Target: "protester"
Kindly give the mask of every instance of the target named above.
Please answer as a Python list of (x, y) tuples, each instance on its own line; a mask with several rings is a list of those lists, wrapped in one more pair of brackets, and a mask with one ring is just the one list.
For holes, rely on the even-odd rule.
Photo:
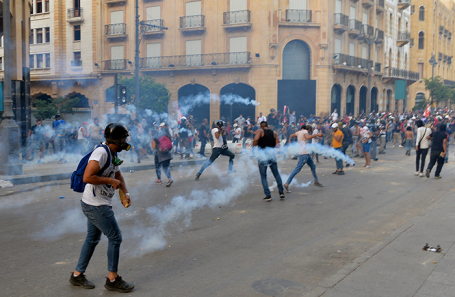
[[(333, 123), (331, 127), (332, 129), (332, 142), (331, 146), (336, 150), (340, 151), (341, 153), (342, 149), (343, 134), (339, 129), (339, 127), (337, 123)], [(334, 174), (343, 175), (346, 173), (343, 171), (343, 161), (340, 159), (336, 158), (336, 171), (332, 173)]]
[[(418, 127), (417, 131), (416, 144), (416, 171), (415, 176), (419, 175), (420, 177), (424, 176), (423, 172), (425, 164), (425, 160), (429, 149), (430, 143), (429, 139), (428, 138), (432, 132), (433, 131), (429, 128), (425, 127), (423, 121), (419, 119), (416, 123), (417, 128)], [(420, 163), (420, 172), (419, 169), (419, 161)]]
[(172, 159), (171, 151), (172, 147), (171, 137), (168, 130), (166, 123), (160, 123), (160, 129), (156, 136), (152, 140), (152, 147), (155, 151), (155, 165), (156, 173), (157, 177), (156, 184), (162, 184), (161, 177), (161, 168), (162, 168), (168, 180), (166, 187), (170, 187), (172, 185), (173, 181), (171, 177), (170, 166), (170, 162)]
[(447, 146), (448, 136), (446, 132), (446, 125), (440, 124), (437, 132), (433, 132), (426, 138), (432, 140), (431, 148), (430, 161), (427, 168), (426, 173), (426, 177), (429, 178), (431, 171), (437, 161), (437, 167), (434, 176), (436, 180), (441, 178), (440, 174), (442, 170), (444, 163), (444, 158), (447, 152)]
[[(131, 206), (131, 200), (125, 182), (118, 165), (117, 153), (123, 150), (129, 150), (130, 146), (126, 141), (129, 134), (128, 130), (123, 124), (111, 123), (106, 128), (105, 132), (106, 141), (102, 144), (106, 147), (98, 147), (92, 152), (84, 173), (83, 181), (87, 184), (83, 193), (81, 204), (82, 210), (87, 219), (87, 234), (75, 271), (71, 273), (69, 282), (76, 286), (80, 286), (86, 289), (92, 289), (96, 286), (91, 282), (87, 280), (84, 274), (96, 247), (100, 240), (102, 233), (108, 237), (108, 277), (104, 286), (106, 289), (126, 293), (132, 291), (135, 287), (127, 283), (118, 274), (118, 267), (122, 237), (121, 232), (112, 209), (112, 199), (117, 189), (122, 190), (126, 197), (126, 207)], [(110, 160), (109, 167), (98, 176), (98, 171)]]
[(83, 155), (84, 154), (86, 153), (87, 149), (87, 132), (86, 127), (88, 123), (86, 122), (84, 122), (79, 128), (77, 132), (77, 141), (79, 154)]
[(279, 175), (275, 152), (272, 150), (279, 145), (279, 141), (277, 133), (268, 128), (267, 122), (261, 122), (260, 129), (256, 132), (255, 137), (253, 143), (253, 147), (258, 147), (258, 163), (259, 171), (261, 176), (261, 180), (266, 197), (263, 198), (264, 201), (268, 202), (272, 200), (270, 191), (267, 180), (267, 167), (270, 167), (271, 171), (274, 176), (277, 183), (280, 197), (281, 201), (285, 199), (284, 191), (280, 174)]
[(291, 135), (290, 134), (290, 139), (297, 138), (298, 143), (299, 147), (299, 160), (295, 168), (288, 178), (284, 185), (284, 189), (290, 194), (289, 186), (294, 178), (301, 170), (306, 163), (310, 168), (314, 178), (314, 185), (320, 187), (324, 187), (319, 181), (316, 172), (316, 166), (311, 156), (307, 150), (306, 147), (307, 142), (311, 139), (314, 139), (319, 137), (321, 138), (325, 135), (322, 133), (313, 133), (313, 135), (310, 135), (309, 132), (312, 128), (308, 125), (302, 125), (301, 130)]
[(199, 153), (201, 156), (205, 156), (205, 149), (208, 139), (207, 126), (208, 121), (207, 119), (203, 119), (203, 120), (200, 127), (198, 132), (199, 136), (200, 144), (200, 149)]
[(93, 121), (88, 127), (88, 133), (90, 141), (89, 142), (89, 150), (92, 150), (95, 146), (100, 144), (101, 143), (103, 139), (103, 134), (102, 136), (103, 131), (103, 127), (99, 124), (99, 120), (96, 116)]
[(407, 126), (405, 133), (405, 152), (406, 150), (405, 155), (409, 156), (411, 155), (411, 151), (412, 145), (415, 139), (414, 138), (414, 133), (412, 132), (412, 128), (411, 126)]
[(359, 126), (361, 127), (360, 132), (360, 139), (358, 143), (358, 144), (362, 146), (364, 154), (365, 161), (365, 165), (362, 167), (369, 168), (370, 168), (370, 156), (369, 154), (371, 146), (371, 140), (372, 134), (367, 126), (362, 122), (361, 122)]

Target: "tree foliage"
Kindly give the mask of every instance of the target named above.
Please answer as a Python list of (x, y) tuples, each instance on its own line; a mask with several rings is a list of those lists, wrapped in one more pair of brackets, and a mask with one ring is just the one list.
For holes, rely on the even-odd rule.
[(78, 103), (81, 99), (78, 97), (68, 98), (62, 97), (53, 98), (50, 100), (37, 99), (33, 102), (36, 108), (36, 112), (33, 116), (37, 119), (40, 118), (44, 120), (49, 119), (53, 117), (57, 114), (63, 115), (68, 114), (74, 114), (74, 108)]
[(119, 84), (126, 86), (127, 92), (128, 101), (133, 103), (137, 107), (141, 110), (149, 109), (155, 112), (160, 113), (167, 112), (167, 110), (170, 98), (170, 93), (165, 84), (158, 83), (153, 79), (149, 76), (140, 76), (139, 84), (140, 92), (140, 102), (138, 107), (135, 98), (135, 77), (125, 77), (119, 76)]
[(454, 91), (450, 88), (445, 85), (444, 86), (443, 79), (439, 76), (436, 77), (428, 79), (426, 78), (424, 79), (425, 83), (425, 89), (429, 91), (430, 93), (431, 100), (436, 103), (445, 102), (452, 99), (454, 95)]

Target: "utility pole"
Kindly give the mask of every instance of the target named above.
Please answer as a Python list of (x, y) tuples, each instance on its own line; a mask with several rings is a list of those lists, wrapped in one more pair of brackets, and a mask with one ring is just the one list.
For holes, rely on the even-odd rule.
[(140, 37), (142, 35), (150, 28), (158, 28), (163, 30), (167, 30), (169, 28), (160, 26), (148, 24), (139, 20), (139, 1), (135, 0), (136, 9), (135, 20), (135, 59), (135, 102), (137, 109), (136, 114), (136, 118), (140, 111), (140, 89), (139, 85), (140, 78), (139, 80), (140, 57), (139, 58), (140, 51), (139, 49), (141, 40)]
[(0, 139), (2, 139), (2, 149), (0, 153), (0, 174), (5, 175), (18, 175), (22, 174), (22, 163), (20, 159), (20, 134), (19, 127), (14, 119), (13, 104), (11, 93), (11, 87), (12, 83), (11, 78), (11, 28), (10, 0), (3, 0), (3, 16), (4, 50), (4, 87), (3, 91), (4, 105), (3, 119), (0, 125)]
[(115, 121), (117, 121), (118, 109), (119, 102), (118, 101), (118, 73), (116, 73), (114, 77), (114, 81), (115, 95), (115, 113), (116, 117)]

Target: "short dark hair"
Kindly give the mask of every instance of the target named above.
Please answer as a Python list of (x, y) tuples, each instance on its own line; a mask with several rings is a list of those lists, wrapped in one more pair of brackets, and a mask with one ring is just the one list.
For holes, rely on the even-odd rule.
[(441, 132), (445, 132), (446, 130), (446, 128), (447, 126), (443, 124), (441, 124), (439, 125), (439, 129)]
[(260, 126), (261, 128), (266, 127), (268, 127), (268, 123), (266, 121), (262, 121), (260, 124)]
[(416, 126), (419, 127), (423, 127), (424, 125), (423, 121), (422, 120), (418, 120), (416, 123)]

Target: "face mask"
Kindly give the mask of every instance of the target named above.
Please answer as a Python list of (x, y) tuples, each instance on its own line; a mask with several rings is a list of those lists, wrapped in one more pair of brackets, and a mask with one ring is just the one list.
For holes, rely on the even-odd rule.
[(117, 145), (118, 147), (118, 151), (116, 152), (120, 152), (124, 150), (129, 151), (131, 147), (131, 145), (125, 141), (123, 142), (111, 142)]
[(365, 126), (363, 124), (359, 124), (360, 128), (361, 127)]

